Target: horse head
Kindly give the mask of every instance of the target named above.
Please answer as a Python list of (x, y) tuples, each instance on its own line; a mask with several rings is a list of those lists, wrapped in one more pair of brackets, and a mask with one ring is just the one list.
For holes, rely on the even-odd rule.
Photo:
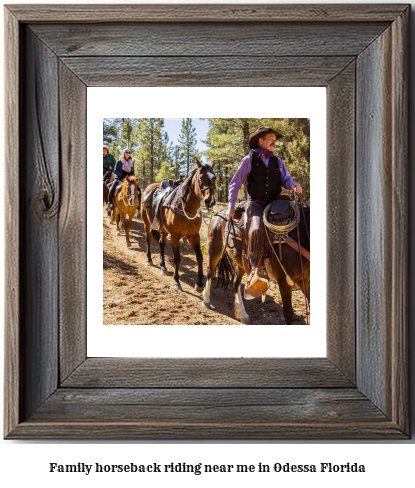
[(125, 179), (123, 190), (126, 195), (128, 199), (128, 204), (130, 205), (134, 205), (137, 197), (137, 178), (134, 176), (127, 176)]
[(214, 166), (214, 161), (210, 164), (202, 164), (196, 157), (196, 162), (198, 169), (195, 174), (196, 188), (197, 186), (200, 193), (200, 198), (203, 199), (206, 208), (210, 208), (214, 206), (216, 202), (214, 197), (215, 189), (215, 184), (216, 176), (213, 170)]

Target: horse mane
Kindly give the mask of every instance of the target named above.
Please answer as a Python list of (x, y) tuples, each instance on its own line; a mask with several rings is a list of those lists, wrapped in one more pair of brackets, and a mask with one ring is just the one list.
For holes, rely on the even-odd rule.
[[(187, 199), (186, 198), (189, 192), (191, 183), (194, 176), (199, 168), (197, 165), (196, 167), (192, 169), (185, 181), (182, 184), (180, 188), (181, 190), (181, 195), (183, 199)], [(207, 165), (202, 165), (202, 168), (206, 166)]]
[(130, 175), (126, 177), (122, 182), (121, 190), (119, 191), (126, 191), (127, 183), (128, 182), (132, 183), (131, 182), (131, 178), (135, 179), (134, 180), (133, 184), (137, 183), (136, 182), (136, 178), (135, 175)]

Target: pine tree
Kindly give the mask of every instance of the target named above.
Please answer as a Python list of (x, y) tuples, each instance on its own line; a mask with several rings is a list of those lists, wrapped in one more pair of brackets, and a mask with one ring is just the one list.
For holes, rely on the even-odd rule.
[(118, 148), (119, 144), (120, 130), (120, 125), (118, 121), (120, 119), (103, 119), (103, 144), (108, 146), (110, 150), (110, 153), (114, 154), (118, 154), (119, 150)]
[(122, 118), (121, 122), (120, 143), (122, 147), (121, 152), (125, 148), (129, 148), (132, 152), (137, 146), (138, 142), (135, 129), (137, 124), (137, 119)]
[(306, 118), (288, 118), (283, 120), (282, 129), (285, 135), (281, 142), (281, 146), (278, 150), (278, 154), (283, 160), (293, 179), (301, 184), (303, 189), (303, 194), (302, 199), (304, 203), (309, 204), (310, 200), (310, 121)]
[(140, 181), (142, 182), (144, 188), (155, 181), (155, 176), (159, 170), (162, 162), (163, 148), (162, 130), (164, 125), (164, 119), (160, 118), (140, 118), (138, 122), (137, 131), (138, 150), (137, 155)]
[(190, 168), (194, 162), (196, 150), (196, 130), (192, 124), (192, 118), (186, 118), (182, 120), (182, 129), (179, 138), (180, 157), (183, 165), (183, 168), (186, 174), (189, 174)]

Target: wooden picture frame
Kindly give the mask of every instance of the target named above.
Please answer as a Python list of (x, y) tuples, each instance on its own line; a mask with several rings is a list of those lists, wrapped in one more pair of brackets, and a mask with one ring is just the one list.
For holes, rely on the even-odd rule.
[[(19, 154), (19, 164), (7, 164), (6, 207), (7, 256), (6, 299), (5, 438), (174, 439), (405, 439), (409, 437), (407, 326), (408, 274), (407, 270), (408, 54), (409, 5), (374, 5), (10, 5), (5, 8), (6, 36), (6, 154)], [(327, 210), (328, 234), (327, 359), (204, 359), (86, 358), (86, 225), (85, 218), (86, 102), (87, 86), (327, 86)], [(128, 22), (128, 37), (118, 25)]]

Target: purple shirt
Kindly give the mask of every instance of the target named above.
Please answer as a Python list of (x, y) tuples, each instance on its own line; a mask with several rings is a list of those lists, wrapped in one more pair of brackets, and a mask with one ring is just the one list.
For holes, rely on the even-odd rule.
[[(229, 208), (234, 208), (239, 190), (242, 186), (246, 180), (248, 175), (251, 170), (251, 165), (250, 156), (248, 153), (241, 161), (236, 172), (229, 185), (228, 192), (229, 190), (229, 196), (228, 200), (229, 204)], [(280, 158), (277, 158), (279, 163), (279, 167), (281, 176), (281, 184), (284, 188), (289, 189), (294, 182), (289, 172)], [(267, 167), (269, 163), (270, 158), (262, 154), (260, 154), (262, 160)]]

